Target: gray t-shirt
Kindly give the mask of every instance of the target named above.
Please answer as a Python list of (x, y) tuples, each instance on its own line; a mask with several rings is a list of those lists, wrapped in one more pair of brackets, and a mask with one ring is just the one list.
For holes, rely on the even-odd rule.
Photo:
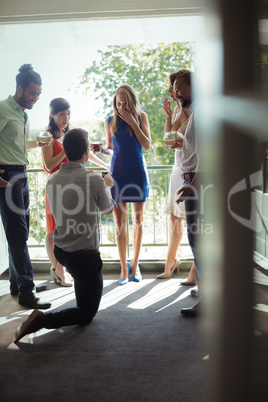
[(99, 247), (99, 226), (98, 211), (106, 215), (111, 214), (116, 204), (112, 199), (109, 194), (104, 181), (100, 174), (88, 171), (83, 165), (77, 162), (68, 162), (61, 165), (60, 169), (49, 178), (47, 185), (47, 194), (51, 209), (56, 223), (56, 227), (53, 236), (54, 241), (57, 246), (67, 252), (72, 252), (83, 249), (92, 249), (97, 250)]

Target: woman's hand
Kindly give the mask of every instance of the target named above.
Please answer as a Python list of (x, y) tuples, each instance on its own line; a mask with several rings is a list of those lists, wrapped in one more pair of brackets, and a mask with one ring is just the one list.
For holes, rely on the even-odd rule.
[(167, 96), (166, 96), (163, 102), (163, 108), (167, 117), (172, 118), (172, 110), (170, 105), (170, 101), (168, 100)]
[(134, 116), (129, 112), (125, 110), (122, 110), (118, 111), (120, 117), (128, 124), (133, 128), (136, 126), (134, 125), (138, 125), (138, 123)]

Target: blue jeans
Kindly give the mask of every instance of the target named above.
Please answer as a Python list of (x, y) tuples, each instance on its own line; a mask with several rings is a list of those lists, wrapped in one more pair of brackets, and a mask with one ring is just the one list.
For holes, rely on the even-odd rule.
[[(199, 259), (197, 247), (197, 238), (199, 234), (199, 216), (198, 212), (199, 200), (199, 193), (198, 188), (196, 193), (192, 193), (185, 201), (186, 218), (187, 226), (187, 232), (189, 244), (191, 248), (194, 258), (196, 278), (198, 285), (200, 282)], [(192, 180), (185, 180), (183, 185), (190, 184)]]
[(98, 310), (102, 295), (103, 286), (102, 267), (102, 261), (99, 252), (93, 252), (90, 254), (79, 254), (75, 252), (72, 253), (64, 251), (55, 245), (54, 252), (56, 259), (64, 266), (65, 266), (74, 279), (74, 285), (77, 304), (77, 307), (73, 308), (69, 308), (53, 313), (47, 313), (45, 318), (41, 326), (49, 329), (72, 325), (84, 325), (90, 323)]
[(33, 280), (33, 269), (28, 251), (27, 242), (29, 234), (29, 195), (27, 173), (25, 172), (13, 170), (7, 170), (0, 176), (5, 180), (11, 182), (11, 187), (4, 188), (0, 188), (0, 213), (8, 244), (9, 258), (9, 271), (11, 287), (15, 289), (18, 288), (20, 295), (29, 295), (35, 291), (35, 286)]

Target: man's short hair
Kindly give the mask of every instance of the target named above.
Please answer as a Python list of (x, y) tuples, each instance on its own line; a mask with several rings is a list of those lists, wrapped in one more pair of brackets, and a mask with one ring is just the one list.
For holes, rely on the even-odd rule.
[(17, 88), (19, 84), (23, 89), (24, 90), (30, 86), (31, 82), (40, 86), (42, 85), (42, 83), (41, 76), (33, 70), (33, 68), (31, 64), (23, 64), (19, 69), (19, 74), (17, 74), (16, 78), (16, 82)]
[(179, 79), (183, 79), (187, 85), (191, 85), (191, 82), (193, 78), (193, 73), (191, 72), (187, 72), (185, 73), (180, 75), (175, 78), (174, 83)]
[(89, 147), (88, 136), (88, 132), (82, 129), (78, 128), (77, 129), (73, 129), (68, 132), (64, 135), (63, 143), (63, 147), (66, 155), (69, 161), (73, 161), (80, 160), (85, 152), (85, 150)]

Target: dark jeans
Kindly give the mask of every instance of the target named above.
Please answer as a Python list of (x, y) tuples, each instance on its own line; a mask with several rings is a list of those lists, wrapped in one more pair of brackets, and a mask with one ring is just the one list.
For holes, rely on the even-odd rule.
[(11, 287), (18, 288), (21, 295), (28, 295), (35, 291), (35, 288), (33, 280), (33, 270), (27, 246), (27, 242), (29, 233), (29, 195), (27, 175), (26, 170), (25, 172), (12, 170), (7, 170), (0, 176), (5, 180), (11, 182), (11, 187), (4, 188), (0, 188), (0, 213), (8, 244), (9, 258), (9, 271)]
[(66, 267), (74, 279), (74, 285), (77, 304), (77, 308), (69, 308), (53, 313), (47, 313), (45, 318), (41, 326), (49, 329), (72, 325), (84, 325), (91, 322), (98, 310), (102, 295), (103, 286), (102, 269), (102, 261), (99, 252), (94, 252), (90, 254), (82, 254), (66, 252), (56, 246), (55, 246), (54, 251), (55, 257), (62, 265)]
[[(192, 193), (185, 201), (186, 218), (187, 226), (187, 232), (189, 244), (191, 248), (194, 258), (196, 278), (199, 285), (200, 281), (199, 260), (197, 246), (197, 239), (200, 232), (200, 222), (198, 210), (199, 202), (199, 195), (200, 193), (198, 188), (196, 193)], [(191, 180), (187, 180), (182, 184), (186, 185), (191, 183)]]

